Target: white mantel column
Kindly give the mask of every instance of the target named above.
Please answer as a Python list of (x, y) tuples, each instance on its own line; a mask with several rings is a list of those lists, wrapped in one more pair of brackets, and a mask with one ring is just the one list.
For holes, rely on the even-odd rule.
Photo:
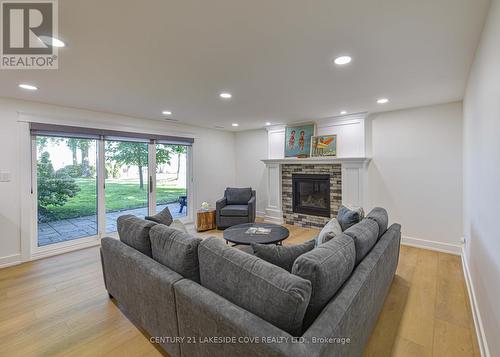
[(283, 223), (283, 219), (281, 187), (281, 183), (282, 179), (281, 174), (281, 164), (277, 163), (266, 163), (267, 179), (267, 185), (268, 189), (267, 196), (268, 199), (265, 211), (265, 221), (270, 223), (281, 224)]

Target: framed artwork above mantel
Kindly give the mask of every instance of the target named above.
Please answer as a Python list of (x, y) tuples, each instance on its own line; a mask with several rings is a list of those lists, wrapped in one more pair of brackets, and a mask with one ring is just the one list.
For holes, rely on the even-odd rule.
[(296, 157), (300, 158), (309, 157), (311, 154), (311, 139), (315, 134), (315, 123), (305, 123), (303, 124), (298, 124), (291, 126), (287, 126), (285, 129), (285, 140), (284, 157)]
[(337, 135), (323, 135), (321, 136), (313, 136), (311, 139), (311, 157), (337, 157)]

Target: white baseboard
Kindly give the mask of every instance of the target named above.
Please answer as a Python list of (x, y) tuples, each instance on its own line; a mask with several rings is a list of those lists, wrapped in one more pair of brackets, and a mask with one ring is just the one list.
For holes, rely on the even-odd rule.
[(41, 250), (32, 254), (30, 261), (41, 259), (49, 257), (66, 253), (75, 251), (100, 245), (100, 240), (94, 240), (90, 241), (79, 242), (62, 247), (50, 247), (47, 249)]
[(263, 218), (264, 218), (266, 214), (264, 213), (266, 212), (260, 211), (256, 211), (256, 217)]
[(472, 312), (475, 328), (477, 338), (480, 351), (482, 357), (491, 357), (489, 350), (482, 320), (480, 313), (472, 279), (470, 273), (469, 267), (464, 248), (461, 255), (463, 270), (471, 306)]
[(2, 257), (0, 259), (0, 269), (19, 264), (21, 263), (21, 255), (19, 254), (15, 254), (13, 255)]
[(462, 253), (462, 245), (456, 244), (445, 243), (432, 241), (416, 238), (406, 236), (402, 236), (401, 240), (401, 244), (414, 247), (436, 251), (460, 256)]

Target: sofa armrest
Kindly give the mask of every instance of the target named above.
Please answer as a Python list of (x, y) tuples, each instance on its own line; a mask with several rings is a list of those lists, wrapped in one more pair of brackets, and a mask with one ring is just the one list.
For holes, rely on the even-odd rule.
[(221, 209), (227, 205), (227, 200), (226, 198), (222, 198), (216, 201), (216, 208), (217, 212)]
[[(351, 276), (324, 309), (313, 323), (303, 335), (306, 340), (310, 341), (314, 339), (331, 339), (331, 343), (311, 344), (310, 349), (314, 355), (333, 357), (354, 356), (361, 356), (364, 348), (372, 332), (389, 290), (398, 264), (401, 233), (399, 224), (393, 224), (379, 240), (373, 248), (354, 270)], [(345, 341), (348, 337), (349, 343)]]
[(255, 222), (256, 214), (256, 196), (254, 195), (248, 202), (248, 209), (249, 223)]
[(227, 204), (227, 200), (225, 197), (216, 201), (216, 226), (219, 227), (221, 226), (220, 221), (221, 213), (221, 209), (225, 207)]
[(306, 344), (294, 341), (291, 335), (257, 316), (234, 304), (208, 289), (190, 280), (184, 279), (174, 284), (180, 337), (193, 337), (197, 340), (214, 337), (228, 339), (219, 343), (184, 343), (181, 348), (184, 354), (192, 357), (213, 356), (229, 357), (238, 356), (295, 357), (314, 356), (308, 353)]
[[(153, 336), (178, 336), (178, 330), (175, 304), (174, 283), (182, 279), (181, 275), (116, 239), (112, 238), (103, 238), (101, 242), (101, 255), (106, 289), (127, 312), (127, 317)], [(173, 357), (180, 357), (180, 345), (174, 340), (161, 343), (162, 347)]]

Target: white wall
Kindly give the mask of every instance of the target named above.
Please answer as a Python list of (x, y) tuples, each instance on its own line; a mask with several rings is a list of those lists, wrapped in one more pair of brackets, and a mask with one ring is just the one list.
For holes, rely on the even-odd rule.
[(11, 182), (0, 182), (0, 266), (20, 260), (21, 250), (21, 197), (26, 195), (26, 190), (29, 190), (29, 178), (30, 172), (25, 167), (30, 164), (26, 160), (26, 155), (29, 151), (29, 147), (24, 148), (20, 141), (28, 135), (22, 128), (27, 126), (17, 122), (20, 114), (41, 118), (43, 121), (78, 126), (87, 126), (128, 131), (161, 133), (166, 134), (190, 136), (196, 138), (193, 150), (194, 191), (195, 207), (199, 207), (202, 201), (207, 201), (213, 205), (217, 199), (221, 197), (225, 187), (235, 185), (236, 181), (236, 175), (234, 147), (234, 134), (226, 132), (190, 126), (178, 125), (162, 122), (68, 108), (31, 102), (7, 99), (0, 99), (0, 172), (8, 172), (12, 175)]
[(391, 222), (401, 223), (402, 231), (407, 243), (426, 244), (432, 248), (460, 251), (460, 240), (462, 236), (462, 108), (461, 103), (446, 104), (375, 114), (369, 117), (371, 136), (368, 151), (372, 159), (368, 171), (368, 210), (375, 206), (387, 208)]
[(491, 356), (500, 356), (500, 309), (498, 305), (500, 301), (500, 231), (499, 227), (500, 201), (500, 47), (500, 0), (492, 0), (490, 11), (469, 77), (464, 102), (464, 232), (466, 240), (465, 259), (469, 270), (482, 328), (487, 343), (484, 347), (489, 350)]
[[(388, 210), (391, 222), (400, 222), (406, 243), (420, 245), (457, 253), (461, 253), (462, 221), (462, 106), (460, 102), (452, 103), (370, 115), (366, 120), (354, 117), (341, 121), (337, 119), (323, 121), (317, 124), (318, 134), (338, 133), (338, 153), (344, 152), (346, 156), (363, 156), (366, 134), (366, 156), (373, 158), (368, 168), (367, 182), (368, 186), (367, 211), (376, 206), (384, 207)], [(265, 157), (267, 147), (269, 158), (283, 158), (283, 130), (276, 128), (271, 130), (268, 137), (263, 130), (238, 133), (236, 141), (237, 173), (237, 184), (258, 187), (259, 210), (263, 210), (267, 199), (264, 165), (259, 161)], [(347, 150), (342, 149), (344, 145), (348, 146)]]
[(236, 182), (238, 187), (251, 187), (257, 191), (257, 215), (264, 216), (267, 200), (267, 191), (266, 170), (265, 165), (261, 160), (267, 158), (268, 150), (267, 132), (264, 128), (260, 130), (256, 130), (240, 132), (236, 133), (235, 142), (236, 168)]

